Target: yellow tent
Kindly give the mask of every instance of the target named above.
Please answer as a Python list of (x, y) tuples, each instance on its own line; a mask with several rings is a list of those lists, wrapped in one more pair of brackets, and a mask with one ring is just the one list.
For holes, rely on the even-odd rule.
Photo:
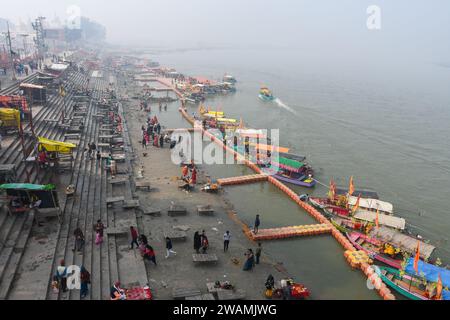
[(47, 151), (52, 152), (56, 152), (64, 154), (68, 154), (72, 153), (72, 149), (76, 148), (76, 145), (69, 143), (62, 142), (50, 140), (45, 138), (40, 137), (38, 138), (39, 142), (39, 151), (41, 151), (43, 147)]
[(2, 121), (2, 125), (11, 126), (12, 124), (13, 123), (19, 127), (20, 127), (20, 111), (10, 108), (0, 108), (0, 120)]

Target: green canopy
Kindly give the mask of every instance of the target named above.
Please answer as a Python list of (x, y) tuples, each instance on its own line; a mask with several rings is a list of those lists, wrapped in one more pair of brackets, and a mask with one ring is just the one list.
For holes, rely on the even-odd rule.
[(0, 189), (7, 190), (7, 189), (12, 190), (32, 190), (36, 191), (41, 190), (51, 190), (55, 189), (55, 186), (52, 184), (45, 185), (25, 184), (2, 184), (4, 185), (0, 185)]
[(282, 166), (295, 169), (297, 170), (303, 167), (304, 165), (304, 163), (294, 160), (281, 157), (280, 156), (278, 164), (279, 162), (280, 166)]

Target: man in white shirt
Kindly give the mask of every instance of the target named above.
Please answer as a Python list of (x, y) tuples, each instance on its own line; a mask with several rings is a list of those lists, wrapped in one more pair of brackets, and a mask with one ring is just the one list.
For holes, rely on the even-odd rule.
[(229, 231), (226, 231), (226, 232), (223, 237), (224, 241), (224, 252), (227, 252), (229, 247), (229, 244), (231, 239), (231, 235)]

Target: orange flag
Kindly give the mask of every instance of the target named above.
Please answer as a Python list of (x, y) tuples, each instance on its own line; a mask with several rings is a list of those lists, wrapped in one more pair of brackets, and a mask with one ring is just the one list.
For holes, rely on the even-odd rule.
[(442, 298), (442, 291), (443, 287), (440, 273), (439, 272), (438, 279), (438, 280), (436, 292), (436, 298), (437, 300), (441, 300)]
[(376, 227), (379, 228), (379, 209), (377, 209), (376, 216), (376, 221), (375, 219)]
[(358, 197), (358, 198), (355, 205), (352, 210), (352, 214), (354, 214), (359, 208), (360, 205), (361, 193)]
[(330, 200), (334, 200), (336, 191), (335, 188), (335, 184), (332, 178), (330, 182), (329, 196)]
[(418, 269), (418, 263), (420, 259), (420, 242), (418, 241), (417, 245), (416, 252), (414, 260), (414, 269), (416, 272), (416, 274), (419, 274)]
[(350, 179), (349, 187), (349, 191), (348, 192), (349, 196), (352, 196), (355, 190), (354, 188), (353, 177), (353, 175)]

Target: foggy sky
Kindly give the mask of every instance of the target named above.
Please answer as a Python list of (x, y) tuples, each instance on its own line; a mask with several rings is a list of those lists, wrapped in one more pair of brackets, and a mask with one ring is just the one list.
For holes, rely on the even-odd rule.
[[(1, 0), (0, 16), (15, 21), (20, 17), (24, 22), (41, 14), (51, 19), (56, 15), (65, 18), (67, 6), (75, 4), (79, 6), (83, 15), (102, 23), (107, 29), (107, 38), (108, 42), (134, 45), (179, 47), (184, 46), (266, 46), (307, 51), (319, 56), (325, 52), (357, 58), (362, 55), (378, 55), (388, 57), (394, 55), (414, 56), (432, 63), (450, 64), (450, 1), (446, 0), (409, 0), (305, 0), (229, 0), (225, 1), (213, 0), (60, 0)], [(381, 7), (382, 29), (378, 31), (370, 31), (366, 29), (367, 7), (374, 4)]]

